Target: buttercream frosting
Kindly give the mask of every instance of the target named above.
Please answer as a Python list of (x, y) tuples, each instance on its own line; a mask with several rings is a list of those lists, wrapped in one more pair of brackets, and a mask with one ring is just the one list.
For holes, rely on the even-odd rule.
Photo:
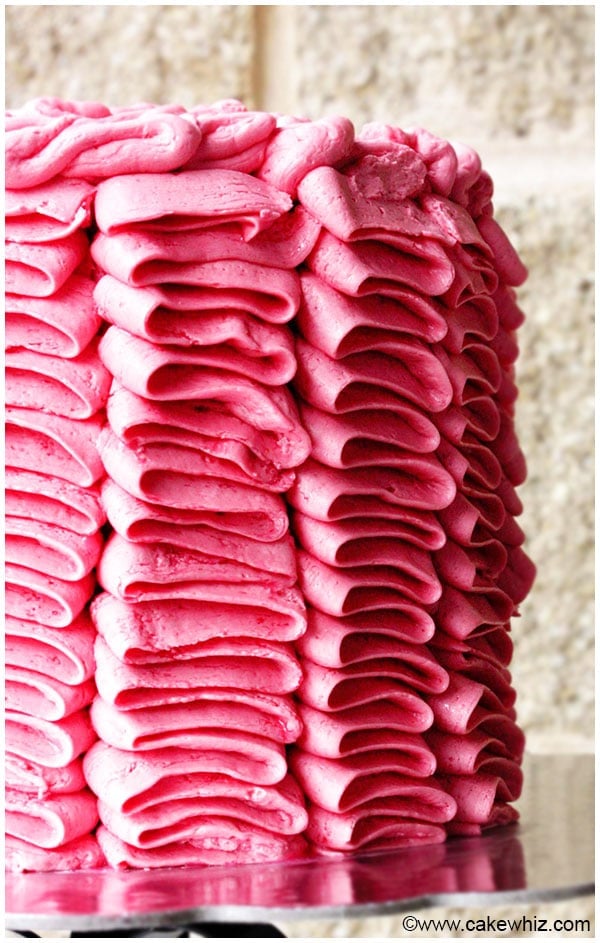
[(10, 293), (36, 298), (45, 298), (52, 295), (62, 288), (85, 258), (88, 248), (88, 241), (80, 230), (76, 230), (64, 238), (44, 243), (29, 243), (7, 242), (5, 248), (5, 286)]
[(106, 859), (95, 836), (90, 834), (73, 840), (55, 849), (43, 849), (31, 843), (10, 835), (5, 837), (5, 849), (6, 863), (9, 870), (17, 872), (44, 872), (88, 870), (106, 866)]
[(526, 467), (515, 430), (517, 331), (524, 320), (514, 290), (528, 274), (493, 214), (493, 185), (476, 152), (423, 130), (372, 122), (359, 131), (339, 115), (316, 120), (250, 111), (233, 98), (195, 108), (141, 103), (123, 108), (45, 97), (6, 114), (7, 615), (7, 858), (14, 870), (241, 863), (440, 842), (449, 834), (472, 834), (516, 819), (524, 741), (516, 720), (509, 628), (536, 576), (517, 519)]
[(7, 616), (5, 627), (5, 659), (7, 665), (23, 668), (28, 667), (44, 675), (50, 676), (66, 685), (78, 685), (93, 678), (95, 667), (93, 649), (95, 631), (87, 612), (71, 622), (68, 627), (54, 628), (42, 624)]
[(5, 510), (8, 515), (54, 525), (85, 536), (93, 536), (106, 521), (106, 514), (100, 502), (100, 490), (92, 486), (82, 487), (57, 477), (33, 471), (7, 466), (5, 470)]
[(83, 352), (74, 358), (67, 359), (24, 349), (8, 350), (5, 356), (6, 402), (10, 405), (44, 411), (76, 419), (88, 419), (104, 407), (112, 378), (99, 359), (96, 345), (93, 340)]
[(7, 293), (5, 299), (6, 322), (5, 327), (5, 342), (8, 349), (23, 348), (45, 354), (69, 358), (76, 357), (84, 351), (99, 329), (101, 321), (92, 297), (94, 282), (86, 276), (75, 273), (68, 278), (61, 288), (50, 296), (35, 298)]
[(6, 168), (6, 186), (13, 188), (27, 188), (44, 183), (57, 175), (87, 179), (101, 179), (123, 173), (165, 172), (181, 166), (194, 154), (201, 140), (201, 129), (183, 113), (175, 113), (163, 107), (143, 106), (129, 110), (116, 110), (112, 113), (104, 107), (81, 108), (79, 103), (64, 102), (54, 99), (43, 98), (32, 101), (28, 107), (8, 121), (5, 144)]
[(76, 230), (90, 225), (92, 216), (92, 204), (95, 192), (95, 187), (85, 180), (70, 179), (57, 177), (44, 184), (24, 190), (5, 190), (5, 237), (8, 241), (30, 243), (54, 241), (66, 237)]

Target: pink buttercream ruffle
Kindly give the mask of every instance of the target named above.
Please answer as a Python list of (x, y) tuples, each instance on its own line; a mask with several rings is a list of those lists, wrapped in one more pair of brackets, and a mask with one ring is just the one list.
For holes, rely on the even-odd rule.
[(492, 182), (475, 151), (417, 128), (401, 129), (373, 121), (357, 133), (349, 120), (334, 116), (315, 121), (248, 110), (235, 99), (195, 108), (142, 103), (124, 108), (47, 97), (6, 115), (7, 575), (7, 861), (14, 870), (246, 863), (442, 842), (447, 834), (471, 835), (515, 820), (525, 739), (516, 721), (509, 629), (536, 576), (518, 523), (526, 466), (515, 429), (517, 331), (523, 320), (514, 289), (528, 273), (493, 215)]

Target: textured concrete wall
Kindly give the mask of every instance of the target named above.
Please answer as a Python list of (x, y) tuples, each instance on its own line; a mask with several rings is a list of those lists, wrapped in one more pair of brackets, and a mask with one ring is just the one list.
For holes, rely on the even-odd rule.
[(569, 7), (505, 6), (435, 6), (309, 7), (297, 11), (299, 60), (297, 71), (301, 99), (311, 112), (333, 107), (360, 119), (424, 124), (446, 137), (465, 136), (476, 144), (490, 139), (505, 144), (509, 138), (532, 138), (538, 133), (570, 132), (575, 127), (585, 128), (592, 99), (592, 72), (589, 15), (575, 14)]
[[(519, 295), (529, 320), (521, 332), (518, 426), (531, 473), (520, 493), (526, 507), (523, 522), (539, 572), (537, 583), (514, 625), (515, 649), (514, 675), (519, 694), (520, 718), (533, 749), (592, 749), (593, 633), (592, 511), (593, 327), (593, 163), (592, 159), (594, 14), (593, 6), (95, 6), (18, 6), (6, 8), (7, 104), (14, 107), (37, 95), (97, 99), (113, 105), (145, 100), (191, 104), (238, 96), (251, 106), (318, 117), (326, 113), (343, 112), (358, 124), (374, 118), (406, 126), (419, 123), (435, 133), (475, 146), (496, 182), (495, 209), (532, 273)], [(386, 917), (384, 923), (324, 924), (301, 928), (309, 935), (401, 935), (397, 921)]]
[(6, 9), (6, 96), (8, 106), (17, 105), (30, 98), (49, 93), (63, 98), (99, 100), (108, 105), (128, 104), (139, 101), (176, 102), (188, 107), (198, 103), (228, 97), (238, 97), (245, 100), (252, 96), (253, 28), (253, 8), (240, 6), (213, 6), (203, 7), (144, 5), (105, 6), (59, 6), (18, 5)]

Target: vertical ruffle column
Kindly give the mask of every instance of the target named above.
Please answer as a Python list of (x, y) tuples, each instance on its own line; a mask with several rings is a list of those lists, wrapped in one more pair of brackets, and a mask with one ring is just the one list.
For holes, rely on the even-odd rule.
[(452, 204), (473, 219), (478, 231), (455, 248), (456, 279), (443, 298), (448, 307), (448, 332), (437, 350), (453, 384), (452, 404), (436, 418), (441, 438), (438, 455), (457, 483), (455, 502), (439, 515), (448, 537), (445, 546), (435, 553), (435, 565), (444, 589), (436, 613), (436, 631), (431, 650), (450, 675), (447, 691), (428, 699), (436, 720), (426, 739), (437, 756), (438, 779), (457, 802), (457, 813), (449, 827), (451, 833), (477, 834), (485, 827), (509, 823), (518, 816), (511, 803), (519, 797), (522, 783), (523, 734), (516, 722), (515, 693), (508, 668), (512, 653), (509, 624), (532, 585), (536, 569), (521, 548), (524, 536), (515, 519), (523, 510), (515, 488), (525, 480), (526, 467), (514, 430), (514, 403), (518, 392), (514, 380), (514, 365), (518, 352), (514, 334), (523, 319), (510, 286), (522, 284), (527, 272), (492, 215), (492, 183), (472, 150), (456, 148), (456, 167), (442, 182)]
[(425, 737), (435, 718), (428, 700), (446, 690), (450, 676), (427, 647), (436, 627), (432, 614), (443, 591), (431, 556), (445, 544), (445, 533), (435, 514), (453, 503), (457, 486), (436, 455), (440, 440), (434, 418), (452, 402), (452, 383), (433, 346), (447, 334), (446, 311), (435, 299), (449, 289), (456, 275), (449, 254), (455, 235), (447, 229), (445, 207), (420, 208), (419, 198), (426, 189), (427, 166), (415, 150), (386, 128), (373, 126), (357, 139), (352, 154), (340, 167), (317, 167), (298, 184), (299, 201), (324, 227), (302, 273), (303, 296), (298, 318), (298, 370), (294, 381), (302, 418), (314, 445), (289, 494), (303, 591), (308, 607), (308, 631), (298, 642), (304, 679), (298, 693), (304, 730), (292, 755), (292, 766), (309, 801), (308, 839), (319, 852), (337, 852), (443, 841), (457, 803), (435, 777), (436, 757)]
[(96, 739), (88, 711), (95, 693), (93, 643), (95, 634), (87, 607), (95, 588), (95, 572), (103, 541), (101, 530), (105, 517), (98, 495), (103, 470), (95, 442), (102, 423), (110, 379), (97, 354), (99, 323), (92, 301), (93, 284), (89, 270), (89, 234), (93, 188), (84, 181), (59, 177), (31, 188), (6, 191), (6, 467), (5, 471), (6, 631), (5, 641), (6, 683), (6, 858), (13, 870), (72, 870), (97, 866), (105, 861), (93, 833), (98, 822), (97, 803), (83, 776), (82, 757)]
[(288, 323), (296, 314), (301, 290), (296, 269), (314, 242), (319, 227), (276, 188), (237, 170), (206, 168), (176, 174), (119, 176), (99, 185), (96, 200), (97, 235), (91, 252), (101, 273), (94, 297), (109, 325), (99, 352), (113, 379), (100, 451), (108, 477), (101, 494), (113, 530), (97, 570), (104, 592), (94, 603), (98, 695), (92, 707), (92, 719), (100, 740), (86, 755), (85, 774), (100, 803), (99, 841), (111, 865), (136, 867), (271, 860), (300, 855), (307, 821), (304, 798), (287, 765), (286, 746), (298, 738), (302, 724), (291, 696), (302, 680), (292, 643), (305, 631), (305, 606), (297, 584), (296, 558), (282, 495), (311, 448), (286, 385), (297, 369)]

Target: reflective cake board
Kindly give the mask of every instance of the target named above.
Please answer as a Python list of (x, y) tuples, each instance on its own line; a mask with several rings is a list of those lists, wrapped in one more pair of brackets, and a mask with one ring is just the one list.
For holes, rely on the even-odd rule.
[(527, 756), (524, 793), (519, 802), (521, 824), (493, 830), (481, 837), (451, 839), (443, 845), (426, 846), (385, 852), (257, 865), (177, 868), (119, 872), (110, 870), (73, 872), (9, 874), (6, 887), (6, 926), (12, 930), (55, 929), (88, 932), (118, 929), (177, 927), (201, 923), (258, 923), (341, 917), (371, 916), (434, 906), (459, 906), (568, 898), (594, 892), (594, 759), (589, 755)]

